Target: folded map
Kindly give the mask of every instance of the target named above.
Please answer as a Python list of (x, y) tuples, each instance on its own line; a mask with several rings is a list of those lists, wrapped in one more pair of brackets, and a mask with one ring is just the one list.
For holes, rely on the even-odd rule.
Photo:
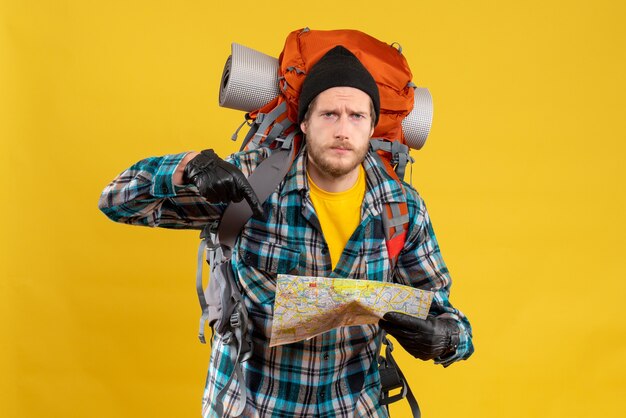
[(286, 344), (310, 338), (341, 326), (375, 324), (386, 312), (397, 311), (412, 315), (422, 319), (426, 318), (433, 298), (433, 292), (421, 290), (408, 286), (382, 282), (352, 279), (283, 275), (278, 274), (270, 346)]

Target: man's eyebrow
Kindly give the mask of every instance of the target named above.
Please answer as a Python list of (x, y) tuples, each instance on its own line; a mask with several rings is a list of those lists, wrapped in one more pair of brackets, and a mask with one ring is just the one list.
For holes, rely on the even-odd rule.
[[(334, 106), (329, 106), (323, 107), (319, 106), (315, 111), (316, 112), (322, 113), (337, 112), (339, 111), (338, 107)], [(364, 109), (360, 110), (351, 108), (346, 108), (346, 112), (349, 114), (356, 114), (354, 113), (363, 114), (368, 114), (370, 113), (370, 109)]]
[(331, 111), (335, 111), (337, 110), (337, 106), (328, 105), (323, 107), (318, 105), (316, 111), (321, 111), (326, 112)]

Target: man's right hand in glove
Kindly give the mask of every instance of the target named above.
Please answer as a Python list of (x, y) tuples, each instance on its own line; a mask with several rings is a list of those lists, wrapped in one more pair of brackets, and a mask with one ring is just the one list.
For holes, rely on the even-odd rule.
[(221, 203), (238, 202), (245, 199), (251, 207), (254, 216), (263, 216), (262, 206), (250, 184), (240, 170), (235, 166), (223, 160), (213, 151), (209, 149), (198, 153), (189, 153), (180, 163), (173, 178), (174, 184), (192, 184), (196, 186), (203, 197), (210, 203)]

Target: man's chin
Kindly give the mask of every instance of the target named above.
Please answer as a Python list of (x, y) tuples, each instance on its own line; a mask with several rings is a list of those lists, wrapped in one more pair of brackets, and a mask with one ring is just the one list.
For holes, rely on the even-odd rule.
[(326, 173), (335, 177), (342, 177), (351, 173), (357, 168), (359, 164), (355, 164), (354, 162), (341, 161), (343, 162), (329, 162), (321, 167)]

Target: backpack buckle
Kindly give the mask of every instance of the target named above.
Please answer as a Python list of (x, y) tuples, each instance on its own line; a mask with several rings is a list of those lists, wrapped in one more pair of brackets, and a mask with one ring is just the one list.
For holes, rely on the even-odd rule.
[(214, 221), (206, 224), (200, 234), (200, 238), (206, 241), (207, 247), (213, 249), (220, 245), (219, 244), (216, 238), (219, 225), (219, 221)]
[(230, 326), (233, 328), (237, 328), (241, 326), (240, 317), (240, 315), (238, 311), (232, 314), (230, 318)]

